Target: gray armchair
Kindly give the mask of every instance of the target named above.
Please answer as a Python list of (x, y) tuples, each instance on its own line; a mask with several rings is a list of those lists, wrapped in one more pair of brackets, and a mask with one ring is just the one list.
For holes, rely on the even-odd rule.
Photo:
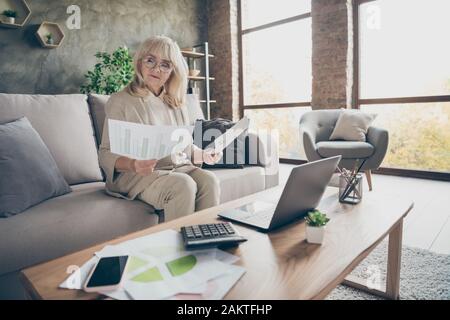
[(369, 127), (366, 137), (366, 142), (352, 141), (330, 141), (329, 139), (339, 116), (342, 110), (317, 110), (305, 113), (301, 118), (299, 123), (300, 131), (300, 138), (303, 142), (306, 155), (308, 161), (313, 161), (337, 155), (342, 155), (342, 159), (339, 165), (342, 168), (352, 169), (355, 163), (356, 159), (367, 159), (360, 171), (365, 171), (370, 191), (372, 189), (371, 174), (371, 170), (377, 169), (381, 164), (387, 151), (388, 143), (388, 132), (384, 129), (373, 127)]

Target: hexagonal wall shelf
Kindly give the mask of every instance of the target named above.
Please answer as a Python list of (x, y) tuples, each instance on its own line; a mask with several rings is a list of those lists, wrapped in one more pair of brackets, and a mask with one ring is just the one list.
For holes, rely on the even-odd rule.
[[(28, 20), (31, 14), (31, 10), (25, 0), (0, 0), (0, 27), (13, 28), (18, 28), (23, 27)], [(11, 23), (6, 20), (8, 18), (3, 15), (4, 10), (12, 10), (16, 12), (17, 16), (15, 19), (14, 23)]]
[[(36, 30), (36, 35), (41, 45), (45, 48), (56, 48), (60, 46), (65, 36), (60, 26), (56, 23), (48, 22), (44, 21), (39, 27), (37, 31)], [(52, 36), (52, 41), (50, 42), (47, 37), (50, 33)]]

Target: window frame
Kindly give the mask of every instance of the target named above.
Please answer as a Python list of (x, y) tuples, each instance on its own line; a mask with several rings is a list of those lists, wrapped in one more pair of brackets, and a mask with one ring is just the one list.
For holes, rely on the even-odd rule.
[(240, 91), (239, 100), (239, 117), (242, 118), (245, 110), (282, 108), (299, 107), (311, 107), (311, 101), (301, 101), (295, 102), (274, 104), (272, 103), (253, 105), (244, 105), (244, 80), (243, 67), (244, 63), (243, 58), (243, 35), (258, 31), (301, 20), (311, 18), (311, 12), (306, 13), (278, 20), (268, 23), (245, 29), (242, 29), (242, 0), (238, 0), (238, 12), (237, 16), (238, 24), (238, 38), (239, 60), (239, 93)]
[[(379, 98), (361, 99), (360, 94), (360, 43), (359, 45), (360, 34), (359, 30), (360, 24), (360, 5), (370, 2), (374, 2), (378, 0), (355, 0), (353, 8), (353, 80), (354, 82), (352, 95), (353, 95), (352, 103), (354, 109), (360, 109), (360, 105), (382, 105), (397, 104), (420, 103), (450, 102), (450, 95), (418, 96), (401, 97)], [(420, 170), (401, 168), (381, 167), (373, 172), (375, 173), (419, 178), (437, 180), (450, 181), (450, 172)]]

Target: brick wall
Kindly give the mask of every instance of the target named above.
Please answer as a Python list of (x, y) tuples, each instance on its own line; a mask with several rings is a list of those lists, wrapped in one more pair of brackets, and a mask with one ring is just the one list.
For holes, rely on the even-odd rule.
[(313, 78), (312, 91), (312, 109), (350, 108), (352, 99), (353, 73), (352, 63), (353, 57), (352, 5), (350, 0), (312, 0), (312, 33), (313, 47), (312, 58), (312, 74)]
[(211, 52), (216, 57), (211, 60), (211, 75), (217, 79), (211, 83), (211, 96), (213, 100), (217, 100), (217, 104), (212, 104), (211, 109), (211, 118), (219, 117), (237, 120), (239, 117), (239, 62), (238, 39), (237, 12), (237, 0), (210, 0), (208, 3), (208, 39)]

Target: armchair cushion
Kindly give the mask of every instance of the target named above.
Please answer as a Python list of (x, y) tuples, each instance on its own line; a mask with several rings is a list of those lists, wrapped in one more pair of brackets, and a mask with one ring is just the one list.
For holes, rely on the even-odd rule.
[(348, 141), (366, 141), (366, 134), (371, 123), (372, 123), (376, 116), (375, 114), (371, 114), (359, 111), (360, 110), (345, 110), (340, 114), (329, 140), (338, 140), (340, 139)]
[(316, 143), (317, 151), (321, 157), (330, 157), (338, 155), (342, 155), (342, 158), (349, 158), (353, 159), (360, 158), (367, 158), (371, 156), (374, 152), (375, 148), (370, 144), (366, 142), (346, 141), (324, 141)]

